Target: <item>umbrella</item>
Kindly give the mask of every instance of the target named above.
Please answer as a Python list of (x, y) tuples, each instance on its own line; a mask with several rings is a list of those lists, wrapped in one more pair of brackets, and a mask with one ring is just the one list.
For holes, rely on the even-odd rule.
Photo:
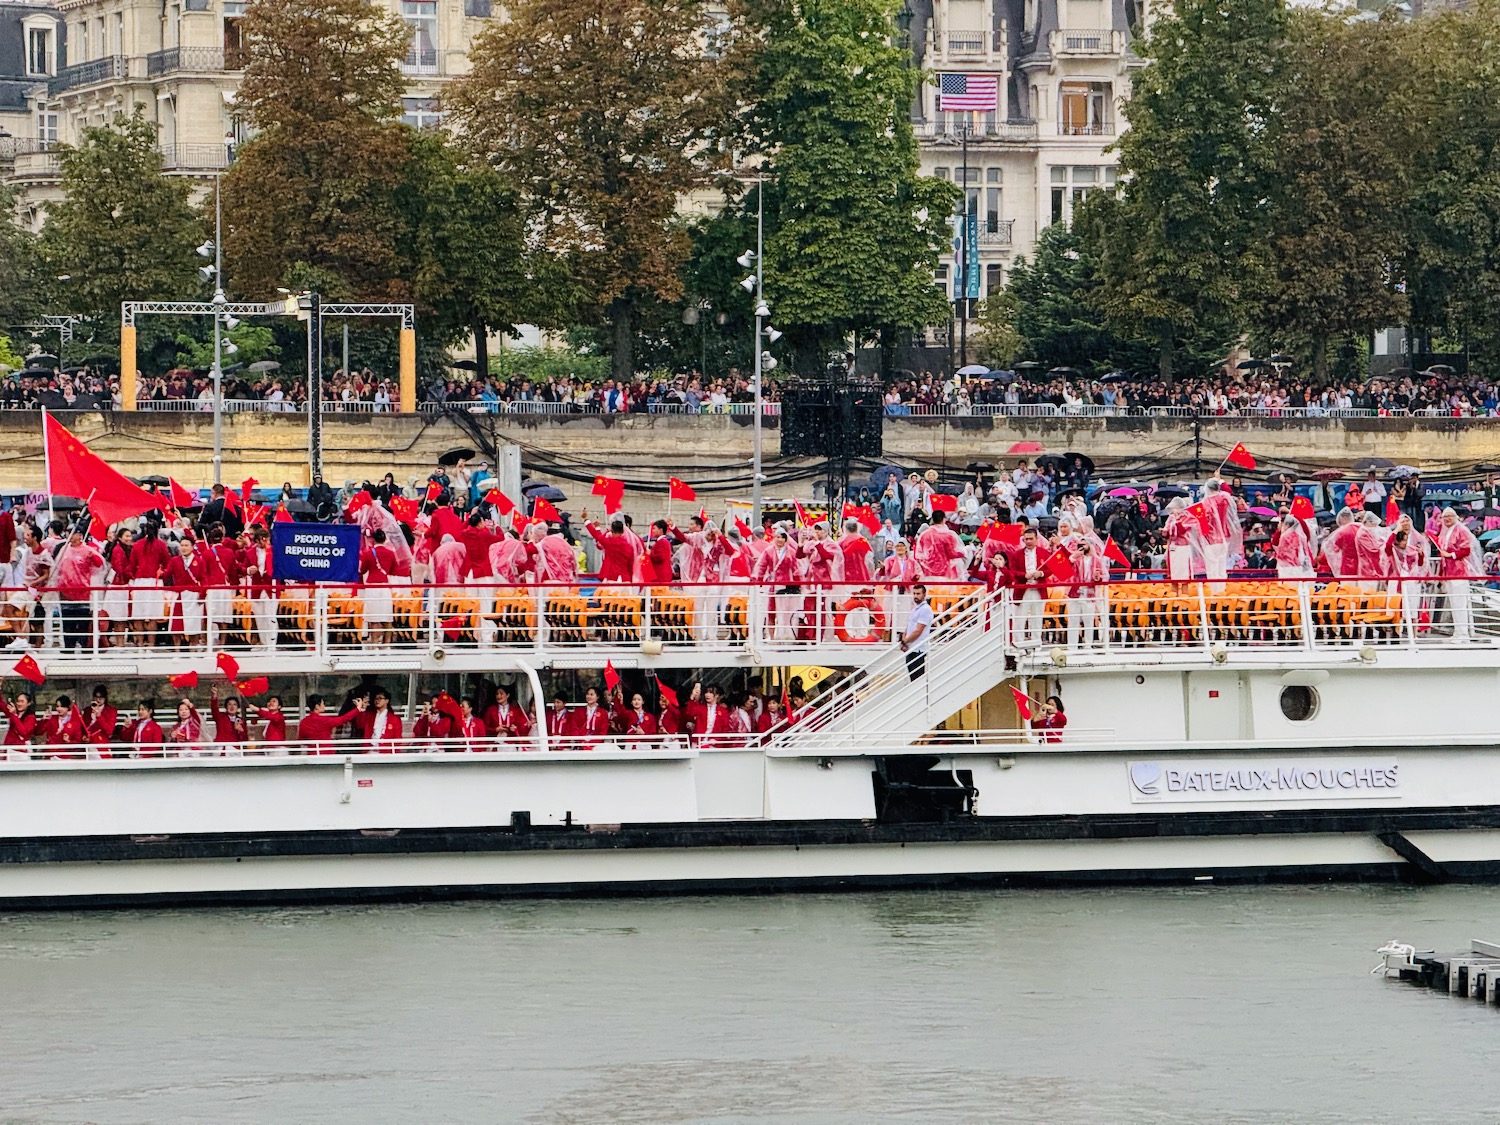
[(1109, 384), (1127, 381), (1134, 377), (1124, 371), (1113, 371), (1102, 377), (1099, 381), (1104, 384)]
[(1003, 384), (1008, 384), (1015, 381), (1017, 376), (1013, 370), (997, 369), (992, 369), (987, 372), (986, 377)]
[(1290, 364), (1295, 362), (1294, 357), (1280, 353), (1271, 355), (1269, 362), (1272, 364)]
[(1330, 526), (1334, 524), (1337, 518), (1334, 512), (1327, 510), (1320, 510), (1315, 513), (1316, 522), (1321, 526)]
[(474, 371), (478, 371), (478, 365), (476, 360), (470, 359), (460, 359), (450, 363), (448, 366), (455, 369)]
[(1342, 470), (1331, 468), (1318, 469), (1312, 474), (1312, 478), (1321, 482), (1332, 481), (1342, 479), (1345, 474)]
[(288, 513), (294, 515), (306, 515), (310, 516), (314, 514), (314, 506), (306, 500), (298, 499), (291, 499), (283, 502)]
[(438, 464), (447, 467), (454, 467), (461, 461), (473, 459), (476, 455), (473, 449), (465, 448), (457, 448), (444, 453), (438, 460)]
[(1038, 531), (1045, 533), (1055, 532), (1058, 527), (1059, 521), (1056, 516), (1045, 516), (1037, 518), (1036, 525)]
[(1500, 510), (1489, 506), (1471, 511), (1473, 516), (1481, 518), (1495, 518), (1500, 517)]
[(548, 485), (525, 492), (526, 497), (531, 500), (542, 499), (555, 503), (565, 502), (567, 498), (561, 489)]
[(1042, 369), (1044, 365), (1039, 362), (1033, 361), (1024, 361), (1015, 364), (1014, 366), (1017, 371), (1025, 370), (1029, 371)]
[(1456, 369), (1450, 365), (1442, 364), (1432, 364), (1420, 374), (1429, 375), (1427, 374), (1435, 375), (1439, 373), (1456, 374)]
[(1052, 376), (1067, 377), (1076, 378), (1082, 375), (1076, 368), (1064, 366), (1051, 368), (1047, 373)]
[(58, 356), (47, 353), (36, 353), (26, 357), (26, 364), (29, 366), (53, 366), (59, 363)]
[(1170, 499), (1180, 497), (1185, 498), (1189, 496), (1189, 490), (1183, 487), (1174, 485), (1161, 484), (1156, 486), (1152, 491), (1154, 495), (1159, 498), (1165, 497)]
[(1093, 472), (1095, 468), (1095, 464), (1092, 458), (1085, 454), (1074, 451), (1069, 451), (1063, 455), (1066, 459), (1067, 464), (1071, 465), (1072, 461), (1076, 458), (1081, 460), (1084, 466), (1089, 472)]
[(1395, 480), (1400, 480), (1419, 475), (1419, 470), (1409, 465), (1398, 465), (1389, 472), (1388, 479)]
[(1060, 453), (1045, 453), (1035, 457), (1034, 462), (1037, 467), (1049, 466), (1058, 467), (1065, 463), (1066, 454)]
[(989, 462), (979, 461), (968, 462), (964, 471), (977, 473), (992, 472), (995, 470), (995, 466)]
[(1268, 542), (1271, 536), (1263, 531), (1244, 536), (1244, 543), (1259, 543)]
[(156, 485), (160, 487), (167, 487), (171, 484), (168, 477), (161, 475), (147, 475), (138, 479), (138, 483), (143, 486), (148, 485)]
[(1242, 361), (1236, 365), (1236, 370), (1254, 370), (1263, 369), (1270, 365), (1265, 361), (1261, 360), (1251, 359), (1252, 360)]
[(1277, 512), (1269, 507), (1259, 506), (1252, 506), (1247, 509), (1247, 514), (1260, 518), (1276, 518)]
[(60, 369), (60, 373), (68, 375), (77, 374), (82, 372), (86, 369), (82, 366), (71, 366)]
[(877, 495), (883, 494), (893, 478), (898, 481), (906, 477), (907, 471), (901, 467), (893, 464), (887, 464), (878, 468), (871, 473), (869, 486), (872, 492)]
[(1031, 441), (1014, 442), (1007, 450), (1007, 454), (1034, 454), (1043, 452), (1045, 447), (1042, 443)]
[(74, 511), (82, 509), (85, 505), (84, 500), (79, 498), (54, 496), (51, 500), (51, 507), (56, 511)]
[[(988, 375), (989, 369), (986, 365), (980, 364), (970, 364), (956, 370), (955, 374), (963, 376), (982, 375)], [(462, 363), (471, 361), (459, 361)], [(470, 363), (471, 368), (475, 365)]]
[(280, 369), (281, 365), (278, 361), (270, 360), (260, 360), (249, 364), (248, 371), (259, 373), (275, 371)]
[(1486, 546), (1490, 546), (1500, 540), (1500, 529), (1495, 529), (1483, 533), (1478, 536), (1480, 543)]
[(1364, 457), (1356, 460), (1352, 465), (1356, 470), (1365, 471), (1376, 469), (1391, 469), (1395, 463), (1388, 459), (1380, 457)]
[(523, 496), (528, 496), (532, 493), (546, 488), (551, 487), (547, 482), (533, 479), (522, 483), (521, 489)]
[(1108, 492), (1107, 496), (1114, 497), (1133, 497), (1139, 494), (1137, 488), (1127, 487), (1118, 487)]

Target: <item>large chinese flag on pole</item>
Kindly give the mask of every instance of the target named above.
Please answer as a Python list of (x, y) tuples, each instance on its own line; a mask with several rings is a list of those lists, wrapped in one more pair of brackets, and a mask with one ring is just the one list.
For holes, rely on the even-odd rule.
[(86, 501), (92, 515), (106, 525), (162, 507), (163, 499), (137, 486), (91, 451), (73, 434), (44, 411), (44, 457), (46, 468), (46, 487), (51, 494), (78, 498)]

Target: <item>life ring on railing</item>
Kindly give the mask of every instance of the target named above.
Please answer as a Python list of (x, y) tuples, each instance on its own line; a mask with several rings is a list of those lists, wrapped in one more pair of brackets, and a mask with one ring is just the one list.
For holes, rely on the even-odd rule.
[[(875, 643), (884, 639), (888, 624), (887, 617), (876, 601), (871, 597), (853, 596), (837, 607), (833, 621), (834, 631), (840, 641), (854, 644)], [(869, 620), (868, 632), (864, 635), (851, 635), (847, 620), (850, 613), (859, 609), (867, 610)]]

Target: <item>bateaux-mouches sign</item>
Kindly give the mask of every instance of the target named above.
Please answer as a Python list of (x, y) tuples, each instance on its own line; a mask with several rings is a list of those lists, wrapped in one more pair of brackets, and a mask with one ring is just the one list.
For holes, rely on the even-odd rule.
[(308, 524), (281, 522), (273, 524), (271, 533), (274, 577), (283, 581), (353, 583), (359, 581), (359, 557), (361, 541), (361, 528), (353, 525)]
[(1399, 766), (1393, 759), (1345, 760), (1313, 759), (1291, 759), (1279, 761), (1173, 760), (1167, 761), (1137, 761), (1127, 763), (1131, 802), (1136, 803), (1178, 802), (1187, 803), (1262, 800), (1286, 800), (1395, 799), (1401, 797)]

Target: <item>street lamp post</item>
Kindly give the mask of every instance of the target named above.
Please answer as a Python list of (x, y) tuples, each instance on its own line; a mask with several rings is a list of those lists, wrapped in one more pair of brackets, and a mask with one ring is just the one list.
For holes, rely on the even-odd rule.
[(752, 527), (759, 530), (761, 523), (763, 471), (763, 373), (775, 367), (775, 361), (764, 354), (765, 339), (770, 333), (773, 339), (781, 335), (764, 325), (771, 312), (764, 298), (763, 243), (764, 187), (763, 176), (757, 179), (757, 237), (755, 251), (748, 251), (736, 260), (744, 267), (754, 264), (755, 273), (741, 281), (741, 285), (753, 294), (755, 301), (754, 315), (753, 402)]
[(222, 271), (222, 231), (221, 178), (215, 177), (215, 229), (213, 241), (197, 247), (198, 253), (204, 257), (213, 256), (213, 265), (201, 267), (199, 272), (205, 281), (212, 281), (215, 287), (211, 301), (214, 338), (212, 376), (214, 392), (213, 421), (213, 482), (222, 485), (223, 356), (238, 351), (233, 343), (223, 339), (223, 328), (233, 328), (239, 322), (228, 314)]

